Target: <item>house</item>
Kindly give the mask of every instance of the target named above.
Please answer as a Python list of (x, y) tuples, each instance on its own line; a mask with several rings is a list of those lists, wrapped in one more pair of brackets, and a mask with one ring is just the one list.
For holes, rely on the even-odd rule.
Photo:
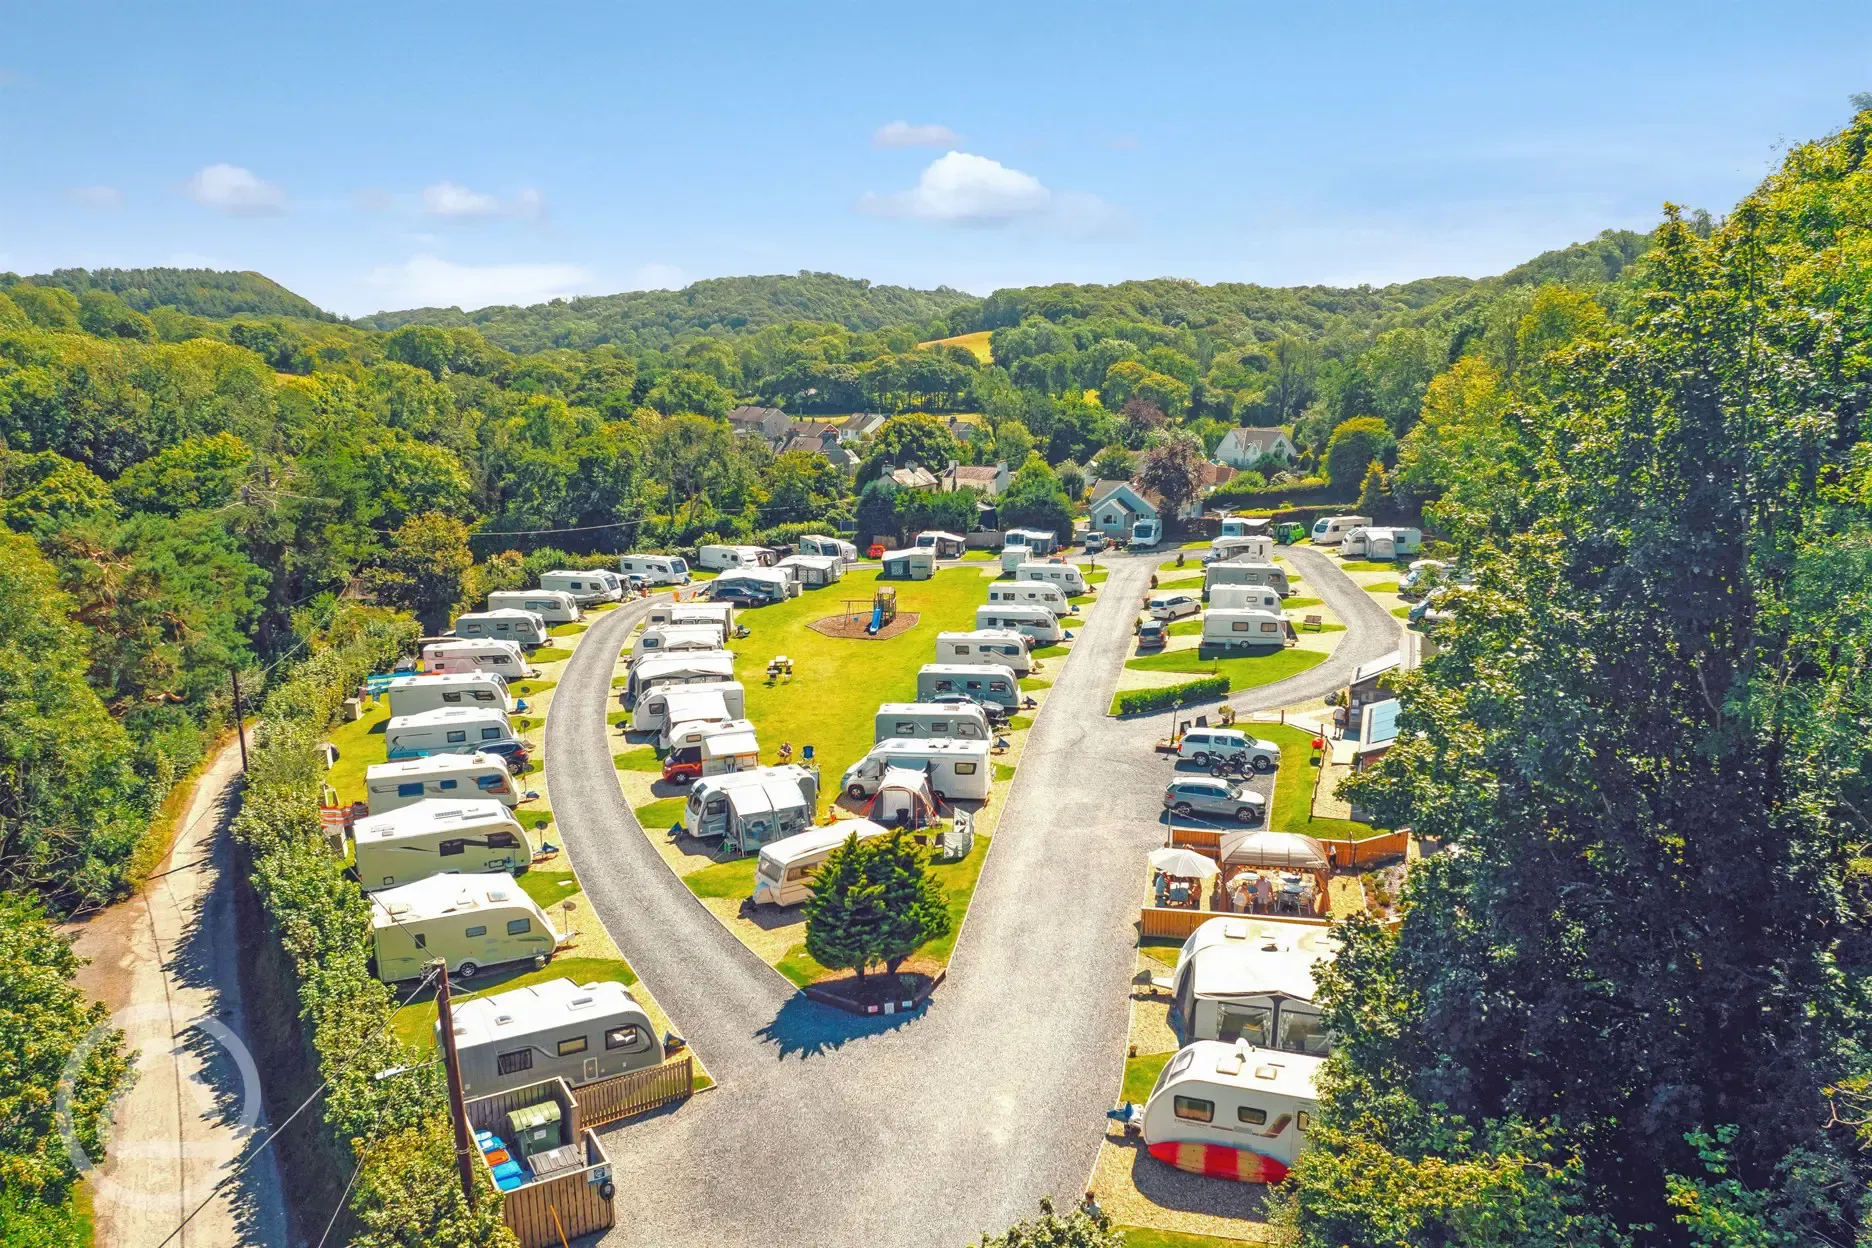
[(859, 412), (855, 413), (841, 421), (837, 426), (840, 444), (849, 446), (861, 438), (875, 432), (884, 424), (887, 418), (883, 414)]
[(1104, 480), (1096, 483), (1092, 491), (1089, 512), (1089, 524), (1093, 529), (1119, 539), (1128, 540), (1132, 529), (1139, 519), (1159, 519), (1159, 510), (1144, 491), (1123, 480)]
[(1297, 456), (1297, 449), (1285, 431), (1279, 428), (1236, 427), (1225, 434), (1216, 450), (1214, 458), (1221, 463), (1240, 470), (1252, 469), (1263, 456), (1272, 456), (1290, 465)]
[(733, 409), (727, 414), (727, 419), (736, 432), (761, 437), (777, 450), (784, 444), (793, 431), (795, 422), (783, 411), (777, 408), (744, 405)]
[(902, 489), (917, 490), (937, 490), (940, 486), (940, 480), (928, 470), (913, 463), (904, 467), (891, 470), (887, 474), (892, 481)]
[(952, 461), (942, 478), (942, 489), (946, 492), (953, 492), (962, 488), (973, 488), (986, 497), (998, 497), (1006, 488), (1010, 479), (1009, 469), (1005, 461), (990, 465), (962, 465)]

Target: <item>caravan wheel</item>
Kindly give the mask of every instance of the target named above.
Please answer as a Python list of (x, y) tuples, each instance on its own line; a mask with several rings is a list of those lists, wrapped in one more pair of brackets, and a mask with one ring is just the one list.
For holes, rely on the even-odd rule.
[(472, 961), (467, 961), (460, 964), (454, 973), (457, 978), (464, 980), (472, 979), (478, 971), (478, 965)]
[(863, 785), (854, 783), (847, 787), (847, 795), (854, 800), (861, 800), (867, 795)]

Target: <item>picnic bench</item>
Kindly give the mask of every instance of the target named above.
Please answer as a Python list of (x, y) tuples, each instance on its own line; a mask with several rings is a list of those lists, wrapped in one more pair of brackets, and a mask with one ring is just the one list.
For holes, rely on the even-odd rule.
[(1315, 631), (1320, 631), (1323, 627), (1323, 617), (1319, 614), (1309, 614), (1303, 617), (1303, 622), (1304, 626), (1309, 627)]

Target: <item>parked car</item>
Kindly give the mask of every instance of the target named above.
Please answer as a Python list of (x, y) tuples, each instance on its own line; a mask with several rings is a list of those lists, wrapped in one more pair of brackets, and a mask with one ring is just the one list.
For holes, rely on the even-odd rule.
[(1002, 704), (980, 700), (962, 692), (933, 694), (918, 700), (930, 704), (979, 706), (987, 715), (991, 724), (999, 725), (1005, 723), (1010, 714), (1006, 706)]
[(867, 557), (873, 559), (881, 559), (886, 552), (886, 547), (881, 543), (872, 543), (867, 550)]
[(530, 765), (530, 749), (526, 742), (516, 739), (480, 742), (474, 747), (481, 753), (499, 756), (505, 760), (511, 773), (518, 774)]
[(1164, 593), (1151, 596), (1149, 611), (1153, 618), (1167, 621), (1201, 613), (1203, 607), (1200, 598), (1189, 593)]
[(1185, 734), (1178, 748), (1178, 759), (1192, 761), (1199, 766), (1206, 766), (1213, 760), (1242, 758), (1256, 771), (1266, 772), (1276, 769), (1280, 764), (1281, 750), (1277, 743), (1252, 737), (1240, 729), (1226, 728), (1195, 728)]
[(742, 608), (771, 605), (781, 599), (772, 594), (746, 586), (726, 585), (712, 586), (709, 592), (709, 600), (715, 602), (727, 602)]
[(1167, 641), (1168, 624), (1156, 618), (1140, 623), (1137, 632), (1137, 650), (1157, 649), (1163, 647)]
[(1297, 522), (1284, 522), (1273, 527), (1273, 532), (1276, 543), (1290, 545), (1303, 540), (1308, 536), (1306, 526)]
[(1448, 586), (1439, 586), (1429, 590), (1422, 599), (1412, 605), (1407, 614), (1408, 621), (1413, 624), (1422, 622), (1428, 614), (1435, 613), (1447, 618), (1447, 611), (1437, 612), (1438, 603), (1446, 606), (1452, 587)]
[(1449, 565), (1444, 561), (1435, 559), (1421, 559), (1411, 562), (1406, 573), (1400, 580), (1398, 590), (1400, 594), (1409, 594), (1421, 588), (1427, 589), (1430, 585), (1440, 579)]
[(1109, 539), (1104, 533), (1096, 531), (1089, 531), (1085, 536), (1082, 543), (1084, 551), (1088, 553), (1096, 553), (1106, 550), (1109, 544)]
[(1265, 815), (1266, 799), (1259, 794), (1245, 790), (1229, 780), (1206, 777), (1178, 777), (1166, 786), (1163, 799), (1164, 807), (1180, 817), (1215, 816), (1246, 824), (1260, 821)]

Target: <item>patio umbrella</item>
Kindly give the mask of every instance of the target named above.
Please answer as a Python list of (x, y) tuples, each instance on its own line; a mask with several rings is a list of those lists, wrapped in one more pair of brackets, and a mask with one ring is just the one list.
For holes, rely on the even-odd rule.
[(1152, 852), (1149, 857), (1149, 864), (1167, 875), (1185, 878), (1207, 879), (1217, 874), (1220, 869), (1213, 860), (1195, 851), (1184, 848), (1162, 848)]

